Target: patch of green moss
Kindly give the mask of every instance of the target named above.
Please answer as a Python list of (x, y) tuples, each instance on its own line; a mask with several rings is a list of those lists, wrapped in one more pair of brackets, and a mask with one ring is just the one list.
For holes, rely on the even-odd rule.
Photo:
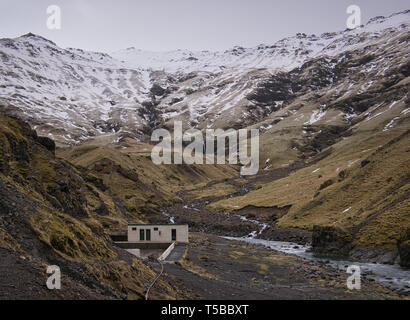
[(269, 269), (268, 265), (263, 263), (259, 263), (258, 266), (258, 271), (257, 269), (258, 274), (265, 275), (268, 273)]
[(69, 216), (46, 209), (42, 208), (37, 210), (37, 214), (31, 217), (31, 224), (33, 228), (38, 234), (40, 239), (54, 249), (58, 253), (67, 258), (74, 259), (78, 259), (84, 261), (107, 260), (115, 258), (116, 254), (112, 250), (108, 248), (105, 241), (92, 232), (88, 227), (81, 222)]
[(237, 192), (238, 191), (233, 185), (224, 183), (219, 183), (207, 188), (202, 188), (188, 192), (188, 196), (192, 197), (199, 200), (214, 197), (228, 196), (229, 195)]
[(30, 170), (30, 168), (27, 162), (23, 161), (13, 161), (11, 162), (10, 163), (10, 167), (16, 171), (20, 174), (24, 176), (27, 175)]
[(42, 182), (46, 184), (53, 183), (57, 182), (57, 174), (53, 166), (45, 156), (39, 154), (35, 154), (33, 157), (33, 166), (36, 170), (36, 172), (39, 176), (40, 177)]

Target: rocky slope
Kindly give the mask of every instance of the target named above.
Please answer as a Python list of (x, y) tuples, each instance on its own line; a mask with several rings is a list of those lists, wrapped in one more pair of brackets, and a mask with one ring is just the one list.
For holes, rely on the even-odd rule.
[[(84, 166), (75, 166), (55, 155), (55, 142), (49, 138), (41, 137), (24, 121), (0, 115), (0, 243), (1, 267), (0, 287), (10, 289), (0, 291), (0, 299), (122, 299), (143, 299), (144, 288), (157, 274), (150, 266), (124, 251), (112, 246), (110, 233), (124, 229), (128, 221), (146, 221), (145, 215), (177, 200), (170, 190), (178, 190), (178, 181), (184, 184), (207, 181), (215, 176), (232, 175), (226, 168), (203, 171), (197, 168), (176, 169), (170, 168), (158, 173), (164, 181), (158, 187), (147, 178), (152, 172), (135, 172), (135, 168), (130, 168), (129, 156), (114, 150), (98, 150), (99, 159), (94, 159), (91, 167), (84, 163), (93, 156), (93, 149), (74, 150)], [(152, 293), (152, 298), (178, 298), (189, 297), (187, 293), (166, 280), (161, 280)], [(44, 286), (47, 278), (46, 270), (48, 265), (58, 265), (62, 270), (62, 291), (50, 291)], [(150, 168), (143, 163), (147, 156), (135, 157), (133, 161), (142, 162), (136, 166)]]

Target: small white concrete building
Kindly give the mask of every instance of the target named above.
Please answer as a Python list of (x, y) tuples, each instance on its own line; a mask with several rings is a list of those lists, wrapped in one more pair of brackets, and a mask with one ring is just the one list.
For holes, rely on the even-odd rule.
[(175, 225), (153, 224), (128, 224), (128, 242), (135, 243), (170, 243), (174, 242), (179, 243), (189, 243), (188, 237), (189, 235), (188, 229), (188, 225)]

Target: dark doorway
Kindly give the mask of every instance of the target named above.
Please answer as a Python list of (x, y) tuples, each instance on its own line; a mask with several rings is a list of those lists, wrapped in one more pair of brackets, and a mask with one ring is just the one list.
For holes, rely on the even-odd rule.
[(151, 241), (151, 230), (150, 229), (146, 229), (146, 241)]
[(172, 229), (172, 241), (176, 241), (177, 235), (177, 230), (176, 229)]
[(144, 241), (145, 237), (144, 236), (144, 229), (140, 229), (140, 241)]

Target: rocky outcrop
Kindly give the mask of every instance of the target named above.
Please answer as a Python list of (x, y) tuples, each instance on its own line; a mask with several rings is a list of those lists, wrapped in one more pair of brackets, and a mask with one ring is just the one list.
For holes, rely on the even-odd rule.
[(400, 257), (400, 264), (401, 266), (406, 268), (410, 268), (410, 229), (407, 229), (406, 233), (403, 240), (399, 241), (398, 246), (399, 253)]
[(237, 214), (246, 216), (247, 218), (264, 217), (267, 221), (274, 222), (288, 213), (292, 205), (289, 205), (281, 207), (275, 206), (269, 207), (257, 206), (249, 205), (239, 210), (235, 210), (234, 213)]
[(325, 226), (314, 226), (313, 230), (312, 239), (312, 249), (314, 252), (321, 253), (344, 256), (348, 255), (350, 250), (353, 248), (352, 243), (352, 235), (344, 230), (335, 227)]
[(56, 145), (54, 141), (54, 140), (51, 139), (47, 137), (37, 137), (37, 142), (38, 142), (42, 145), (48, 150), (54, 154), (55, 154)]
[(159, 85), (157, 84), (155, 84), (151, 87), (150, 92), (156, 96), (162, 96), (164, 95), (166, 90)]
[(110, 174), (114, 172), (116, 172), (123, 176), (125, 178), (130, 180), (134, 182), (139, 182), (139, 178), (137, 173), (134, 171), (125, 168), (111, 160), (104, 157), (101, 161), (97, 162), (94, 166), (94, 171), (99, 173), (106, 174)]

